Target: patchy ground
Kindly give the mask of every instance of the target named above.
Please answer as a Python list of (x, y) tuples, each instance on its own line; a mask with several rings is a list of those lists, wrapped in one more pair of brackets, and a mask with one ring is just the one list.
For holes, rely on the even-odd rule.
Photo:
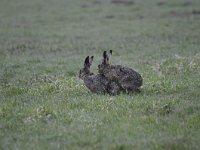
[[(23, 0), (16, 2), (2, 0), (0, 4), (0, 103), (0, 149), (92, 149), (199, 149), (200, 133), (200, 34), (200, 0), (175, 0), (162, 1), (158, 0), (79, 0), (75, 1), (71, 0), (48, 1), (42, 0)], [(83, 64), (84, 58), (88, 55), (95, 55), (92, 71), (97, 73), (97, 66), (101, 61), (102, 51), (111, 49), (114, 51), (111, 63), (126, 65), (133, 68), (142, 74), (144, 81), (142, 93), (130, 96), (124, 94), (115, 96), (91, 94), (80, 79), (78, 79), (78, 73)]]

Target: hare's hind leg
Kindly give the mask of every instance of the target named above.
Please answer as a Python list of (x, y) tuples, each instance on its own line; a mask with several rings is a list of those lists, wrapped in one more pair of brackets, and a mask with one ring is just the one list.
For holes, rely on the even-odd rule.
[(126, 88), (126, 90), (125, 90), (128, 95), (137, 94), (141, 92), (142, 91), (138, 88), (132, 88), (128, 87), (130, 88)]

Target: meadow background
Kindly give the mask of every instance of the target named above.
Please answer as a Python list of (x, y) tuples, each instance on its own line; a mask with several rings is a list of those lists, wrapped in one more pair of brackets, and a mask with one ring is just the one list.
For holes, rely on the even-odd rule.
[[(23, 150), (58, 149), (111, 149), (115, 150), (138, 149), (200, 149), (200, 17), (200, 0), (86, 0), (0, 0), (0, 150), (17, 149)], [(78, 77), (78, 73), (86, 56), (95, 55), (92, 71), (97, 73), (97, 66), (101, 61), (102, 51), (110, 49), (114, 51), (111, 63), (125, 65), (135, 69), (142, 74), (144, 81), (142, 93), (133, 95), (122, 94), (117, 96), (101, 95), (92, 94)]]

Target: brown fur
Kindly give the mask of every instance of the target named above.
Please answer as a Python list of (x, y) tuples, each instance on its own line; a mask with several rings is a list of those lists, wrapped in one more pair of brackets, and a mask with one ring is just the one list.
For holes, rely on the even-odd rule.
[[(106, 51), (104, 51), (103, 56), (103, 60), (101, 64), (99, 66), (98, 64), (98, 69), (99, 73), (105, 76), (110, 82), (114, 82), (118, 83), (118, 85), (122, 87), (122, 89), (128, 93), (136, 92), (140, 92), (140, 87), (141, 87), (143, 83), (143, 79), (141, 75), (139, 73), (132, 69), (131, 68), (119, 65), (110, 65), (109, 62), (109, 56)], [(112, 50), (110, 50), (110, 55), (112, 54)]]
[(108, 79), (106, 79), (104, 75), (100, 74), (98, 74), (96, 75), (90, 72), (90, 67), (92, 63), (93, 59), (93, 55), (92, 57), (87, 56), (85, 59), (84, 66), (81, 70), (80, 68), (79, 76), (84, 82), (84, 83), (89, 90), (94, 93), (101, 94), (105, 94), (107, 93), (111, 95), (115, 95), (119, 94), (121, 90), (122, 90), (120, 86), (118, 86), (116, 82), (112, 81), (113, 82), (109, 82)]

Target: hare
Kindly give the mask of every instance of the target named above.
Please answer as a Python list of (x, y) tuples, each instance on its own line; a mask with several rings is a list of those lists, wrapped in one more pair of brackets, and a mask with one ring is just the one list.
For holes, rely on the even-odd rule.
[(140, 92), (140, 87), (141, 87), (143, 83), (143, 79), (141, 75), (139, 73), (132, 69), (131, 68), (119, 65), (110, 65), (109, 63), (109, 59), (112, 54), (112, 50), (110, 50), (109, 56), (106, 51), (104, 51), (103, 56), (103, 60), (101, 64), (99, 65), (98, 66), (99, 75), (100, 74), (104, 75), (110, 82), (115, 82), (119, 85), (117, 86), (121, 86), (124, 91), (130, 94), (130, 93), (135, 92)]
[(99, 94), (105, 94), (116, 95), (120, 93), (121, 89), (121, 87), (116, 84), (118, 83), (114, 82), (109, 82), (102, 74), (98, 74), (96, 75), (90, 72), (90, 67), (92, 63), (94, 56), (89, 57), (88, 55), (85, 59), (84, 66), (81, 70), (80, 68), (79, 77), (79, 78), (83, 80), (85, 85), (91, 92)]

